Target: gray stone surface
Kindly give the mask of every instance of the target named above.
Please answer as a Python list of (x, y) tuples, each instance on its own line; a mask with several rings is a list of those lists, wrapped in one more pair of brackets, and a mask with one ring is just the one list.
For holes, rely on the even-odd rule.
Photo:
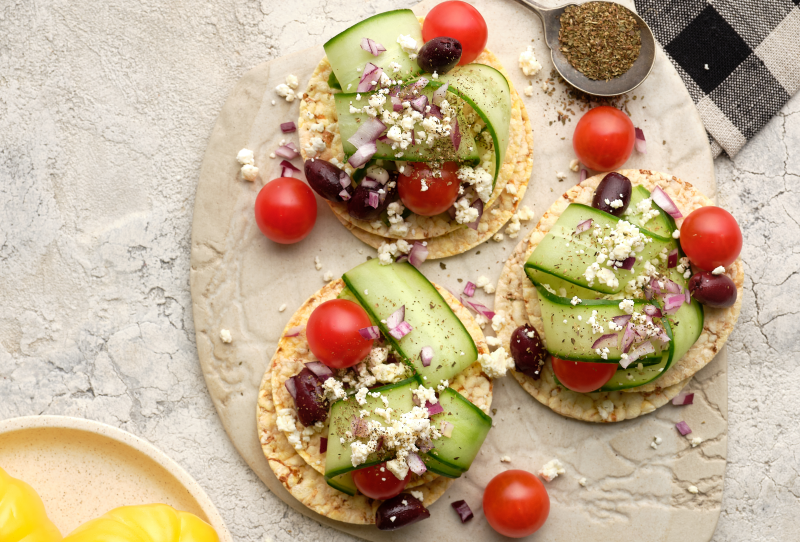
[[(195, 187), (207, 138), (228, 92), (249, 66), (321, 42), (367, 14), (416, 3), (408, 0), (300, 0), (295, 2), (228, 0), (200, 4), (186, 0), (125, 2), (120, 0), (82, 2), (1, 0), (0, 9), (0, 308), (0, 418), (41, 414), (77, 415), (109, 423), (147, 438), (180, 463), (204, 486), (225, 518), (234, 538), (240, 541), (350, 539), (298, 515), (268, 492), (230, 445), (208, 397), (196, 357), (188, 283), (190, 228)], [(729, 342), (729, 450), (723, 508), (714, 540), (785, 541), (800, 529), (800, 426), (796, 423), (800, 410), (800, 341), (794, 321), (800, 306), (800, 211), (800, 97), (795, 97), (736, 158), (716, 160), (720, 204), (731, 210), (744, 228), (747, 283), (742, 317)]]

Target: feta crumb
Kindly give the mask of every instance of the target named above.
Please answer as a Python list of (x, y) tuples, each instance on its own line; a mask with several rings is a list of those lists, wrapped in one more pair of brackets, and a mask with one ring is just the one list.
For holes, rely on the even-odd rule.
[(251, 182), (255, 181), (257, 177), (259, 172), (259, 168), (255, 166), (251, 165), (243, 165), (241, 168), (241, 173), (244, 180)]
[(717, 266), (712, 272), (713, 275), (720, 275), (725, 273), (725, 268), (722, 266)]
[(578, 480), (579, 484), (583, 487), (585, 487), (587, 483), (587, 479), (584, 477), (583, 477)]
[(516, 214), (519, 218), (520, 221), (528, 221), (534, 219), (534, 214), (532, 210), (527, 206), (522, 206), (517, 212)]
[(286, 310), (287, 306), (287, 304), (283, 303), (278, 309), (279, 312), (284, 312)]
[(296, 99), (296, 95), (293, 89), (287, 84), (279, 84), (275, 89), (276, 93), (281, 97), (282, 97), (288, 102), (292, 102)]
[(499, 338), (492, 336), (486, 336), (485, 338), (488, 346), (493, 347), (501, 346), (502, 342)]
[(581, 299), (574, 295), (570, 302), (573, 306), (575, 306), (581, 303), (582, 301)]
[(318, 256), (314, 258), (314, 263), (316, 270), (320, 270), (322, 269), (322, 265)]
[(484, 373), (491, 378), (500, 378), (506, 376), (507, 370), (514, 368), (514, 362), (512, 358), (507, 355), (504, 347), (500, 347), (490, 354), (480, 354), (478, 360), (482, 367)]
[(498, 232), (492, 237), (493, 241), (498, 242), (498, 243), (503, 241), (504, 239), (504, 234)]
[(408, 492), (415, 498), (421, 502), (422, 502), (424, 497), (423, 492), (419, 491), (412, 490)]
[(230, 331), (226, 329), (221, 329), (219, 334), (220, 336), (220, 340), (224, 343), (229, 345), (232, 341), (232, 336)]
[(657, 449), (658, 446), (657, 445), (655, 442), (656, 441), (654, 441), (650, 443), (650, 447), (654, 449)]
[(679, 239), (680, 237), (680, 230), (678, 229), (677, 228), (674, 232), (673, 230), (672, 237), (675, 239)]
[(533, 86), (531, 85), (527, 86), (526, 86), (523, 91), (526, 97), (532, 97), (534, 92)]
[(660, 437), (656, 436), (654, 438), (655, 443), (659, 445), (662, 443), (662, 439)]
[(299, 81), (297, 76), (292, 74), (288, 74), (286, 78), (286, 83), (292, 90), (297, 89), (299, 85)]
[(604, 400), (601, 405), (597, 407), (598, 413), (604, 421), (608, 419), (613, 412), (615, 407), (614, 403), (609, 400)]
[(495, 287), (491, 283), (490, 279), (488, 277), (481, 275), (477, 279), (475, 284), (477, 288), (482, 288), (487, 294), (491, 294), (495, 292)]
[(500, 458), (501, 463), (502, 462), (505, 463), (509, 463), (511, 462), (511, 458), (509, 456), (505, 455)]
[(416, 40), (409, 35), (404, 35), (400, 34), (396, 40), (403, 50), (410, 55), (412, 54), (416, 54), (418, 50)]
[(693, 447), (695, 447), (701, 444), (702, 442), (702, 438), (698, 437), (694, 437), (691, 441), (692, 448)]
[(634, 303), (632, 299), (622, 299), (624, 300), (619, 303), (619, 309), (622, 310), (628, 314), (632, 314), (634, 306)]
[(569, 165), (569, 169), (574, 172), (578, 172), (580, 168), (580, 163), (578, 159), (572, 159)]
[(328, 282), (332, 281), (334, 277), (332, 272), (330, 271), (326, 271), (323, 276), (323, 280), (327, 282)]
[(559, 171), (559, 172), (556, 173), (556, 176), (557, 180), (562, 181), (566, 179), (567, 177), (565, 173)]
[(565, 470), (563, 465), (559, 460), (554, 458), (547, 463), (539, 470), (538, 474), (547, 481), (550, 482), (556, 478), (560, 474), (564, 474)]
[(326, 150), (327, 147), (324, 141), (319, 136), (315, 136), (310, 139), (309, 144), (305, 146), (305, 150), (307, 154), (311, 155), (315, 155)]
[(254, 165), (254, 154), (252, 150), (246, 148), (242, 148), (238, 153), (236, 158), (238, 163), (241, 165)]
[(698, 488), (696, 486), (692, 485), (690, 485), (687, 489), (689, 493), (696, 494), (700, 493), (699, 492)]
[(343, 387), (343, 383), (339, 381), (332, 377), (328, 377), (323, 384), (323, 387), (326, 398), (332, 401), (335, 401), (343, 398), (346, 394)]
[(521, 53), (518, 60), (520, 68), (526, 76), (534, 76), (540, 71), (542, 67), (535, 57), (533, 51), (533, 47), (529, 45), (526, 50)]
[(502, 311), (497, 311), (492, 318), (492, 323), (491, 327), (496, 333), (500, 331), (502, 327), (506, 322), (505, 316)]

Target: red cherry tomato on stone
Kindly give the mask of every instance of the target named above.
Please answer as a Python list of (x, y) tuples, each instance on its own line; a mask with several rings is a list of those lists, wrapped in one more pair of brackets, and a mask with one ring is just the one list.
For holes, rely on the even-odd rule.
[(446, 162), (442, 165), (440, 177), (435, 177), (431, 168), (425, 163), (417, 163), (407, 165), (404, 169), (407, 174), (400, 174), (398, 181), (398, 191), (404, 206), (420, 216), (435, 216), (448, 210), (457, 199), (460, 183), (456, 175), (458, 165), (454, 162)]
[(635, 143), (635, 128), (629, 117), (623, 112), (611, 106), (599, 106), (586, 113), (577, 123), (573, 137), (573, 147), (580, 161), (591, 169), (604, 172), (617, 169), (625, 163), (630, 156)]
[(602, 363), (580, 362), (565, 360), (553, 357), (552, 362), (553, 371), (558, 379), (564, 386), (573, 391), (580, 393), (586, 393), (594, 391), (598, 389), (608, 382), (614, 375), (618, 365), (614, 363)]
[(385, 467), (385, 463), (352, 471), (352, 477), (356, 486), (361, 493), (369, 498), (381, 500), (386, 500), (398, 495), (404, 490), (411, 476), (411, 472), (408, 473), (405, 479), (399, 479)]
[(712, 271), (719, 266), (726, 267), (735, 261), (740, 254), (743, 242), (741, 230), (735, 218), (727, 210), (713, 206), (706, 206), (697, 209), (686, 217), (680, 229), (680, 243), (683, 250), (694, 265), (706, 271)]
[(323, 363), (329, 367), (338, 369), (350, 367), (362, 361), (370, 352), (374, 341), (362, 338), (359, 330), (372, 325), (366, 311), (359, 305), (352, 301), (341, 299), (335, 299), (324, 302), (315, 309), (309, 318), (306, 329), (306, 336), (312, 353)]
[(486, 23), (478, 10), (465, 2), (457, 0), (450, 0), (442, 3), (434, 7), (425, 18), (422, 29), (423, 40), (427, 42), (436, 37), (448, 37), (457, 39), (462, 47), (462, 55), (458, 65), (465, 65), (475, 60), (485, 48), (488, 38), (488, 31)]
[(255, 216), (257, 225), (263, 234), (273, 241), (283, 244), (295, 243), (303, 239), (309, 234), (315, 223), (317, 215), (317, 205), (315, 196), (311, 188), (299, 179), (286, 177), (282, 177), (269, 182), (260, 191), (255, 202)]
[(490, 481), (485, 490), (483, 498), (483, 507), (485, 515), (490, 525), (500, 534), (514, 538), (519, 538), (530, 535), (539, 529), (545, 522), (549, 514), (550, 502), (546, 489), (538, 477), (529, 472), (522, 470), (508, 470), (497, 475)]

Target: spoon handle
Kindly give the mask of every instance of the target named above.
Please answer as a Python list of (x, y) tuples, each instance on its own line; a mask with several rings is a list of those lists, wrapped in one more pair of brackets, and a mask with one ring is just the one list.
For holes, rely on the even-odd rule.
[(558, 47), (558, 36), (560, 28), (560, 16), (563, 12), (565, 6), (551, 8), (544, 6), (533, 0), (515, 0), (519, 3), (534, 11), (542, 20), (545, 37), (545, 40), (549, 48), (556, 50)]

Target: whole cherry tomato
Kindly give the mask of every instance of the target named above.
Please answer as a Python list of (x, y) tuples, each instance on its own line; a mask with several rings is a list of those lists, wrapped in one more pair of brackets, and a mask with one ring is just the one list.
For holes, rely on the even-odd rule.
[(706, 271), (712, 271), (719, 266), (726, 267), (735, 261), (741, 251), (743, 243), (742, 234), (736, 219), (726, 210), (716, 206), (706, 206), (697, 209), (686, 217), (680, 229), (680, 243), (683, 250), (694, 265)]
[(617, 364), (613, 363), (602, 363), (580, 362), (565, 360), (553, 357), (552, 362), (553, 371), (558, 379), (564, 386), (573, 391), (580, 393), (586, 393), (594, 391), (600, 388), (610, 380), (614, 375), (617, 369)]
[(497, 475), (489, 483), (484, 491), (483, 502), (484, 513), (490, 525), (500, 534), (514, 538), (519, 538), (530, 535), (539, 529), (545, 522), (549, 514), (550, 502), (546, 489), (538, 477), (529, 472), (522, 470), (508, 470)]
[(445, 162), (442, 166), (440, 176), (434, 176), (434, 171), (427, 163), (415, 163), (405, 166), (404, 173), (399, 175), (398, 184), (398, 192), (404, 206), (420, 216), (435, 216), (448, 210), (455, 202), (458, 196), (460, 182), (455, 174), (459, 166), (454, 162)]
[(605, 172), (617, 169), (627, 161), (631, 154), (635, 141), (635, 128), (629, 117), (623, 112), (611, 106), (599, 106), (586, 113), (579, 121), (576, 126), (573, 137), (573, 147), (580, 161), (591, 169)]
[(317, 205), (315, 196), (311, 188), (299, 179), (288, 177), (282, 177), (269, 182), (260, 191), (255, 202), (255, 216), (257, 225), (263, 234), (273, 241), (283, 244), (295, 243), (303, 239), (309, 234), (315, 223), (317, 215)]
[(365, 310), (355, 302), (343, 299), (333, 299), (325, 302), (315, 308), (308, 320), (306, 334), (311, 351), (321, 362), (332, 368), (340, 369), (352, 366), (363, 360), (371, 351), (373, 341), (363, 338), (358, 331), (363, 328), (370, 327), (372, 324)]
[(359, 491), (364, 495), (370, 498), (380, 500), (387, 500), (403, 492), (411, 476), (410, 470), (405, 479), (399, 479), (385, 467), (385, 463), (352, 471), (352, 477), (355, 484)]
[(485, 48), (488, 38), (488, 31), (486, 23), (479, 11), (471, 5), (459, 0), (450, 0), (437, 5), (427, 14), (423, 23), (422, 32), (423, 40), (427, 42), (436, 37), (448, 37), (457, 39), (462, 47), (462, 55), (458, 65), (465, 65), (475, 60)]

